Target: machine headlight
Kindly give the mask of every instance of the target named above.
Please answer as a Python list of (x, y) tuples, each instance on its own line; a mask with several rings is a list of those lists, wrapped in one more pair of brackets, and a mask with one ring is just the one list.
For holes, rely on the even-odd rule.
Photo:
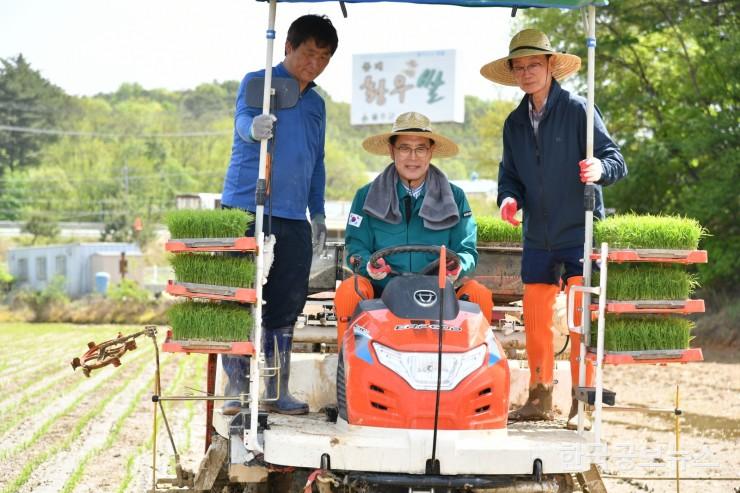
[[(413, 388), (417, 390), (437, 390), (438, 354), (431, 352), (400, 352), (373, 341), (373, 346), (380, 363), (400, 376)], [(483, 365), (488, 346), (484, 344), (469, 351), (462, 353), (443, 353), (442, 358), (441, 383), (440, 390), (452, 390), (465, 378)]]

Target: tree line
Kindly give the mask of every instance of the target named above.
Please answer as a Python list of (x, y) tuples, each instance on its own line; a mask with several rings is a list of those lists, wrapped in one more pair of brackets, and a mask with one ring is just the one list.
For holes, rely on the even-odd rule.
[[(140, 216), (146, 231), (173, 207), (176, 194), (220, 191), (230, 155), (233, 127), (233, 104), (239, 81), (211, 82), (184, 91), (150, 90), (127, 82), (115, 92), (83, 97), (72, 96), (42, 77), (22, 54), (0, 60), (0, 219), (25, 221), (38, 228), (59, 221), (97, 221), (106, 223), (106, 239), (131, 239), (133, 219)], [(701, 267), (704, 284), (735, 287), (740, 279), (740, 258), (738, 254), (740, 195), (737, 190), (740, 167), (737, 110), (740, 87), (736, 7), (733, 2), (688, 0), (682, 2), (625, 0), (597, 9), (596, 101), (611, 132), (622, 148), (630, 171), (628, 178), (605, 192), (606, 205), (619, 211), (679, 214), (697, 218), (710, 232), (702, 245), (710, 251), (710, 265)], [(450, 177), (462, 180), (474, 172), (482, 178), (496, 178), (501, 152), (501, 134), (503, 121), (517, 101), (484, 101), (473, 96), (465, 96), (465, 123), (438, 124), (437, 129), (460, 144), (461, 155), (438, 163)], [(361, 140), (379, 131), (379, 126), (350, 126), (348, 104), (335, 101), (319, 88), (326, 102), (328, 123), (326, 149), (327, 199), (351, 199), (356, 189), (367, 181), (366, 171), (380, 171), (388, 162), (361, 150)], [(537, 27), (548, 33), (558, 48), (586, 58), (579, 13), (545, 9), (531, 9), (520, 16), (520, 26)], [(576, 92), (586, 94), (584, 69), (573, 82)]]

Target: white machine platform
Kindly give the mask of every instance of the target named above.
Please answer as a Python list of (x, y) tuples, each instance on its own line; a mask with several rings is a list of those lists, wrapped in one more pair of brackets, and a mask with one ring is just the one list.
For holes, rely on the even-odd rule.
[[(426, 458), (431, 457), (432, 443), (432, 431), (365, 427), (350, 425), (340, 419), (335, 423), (329, 422), (322, 412), (301, 416), (270, 414), (268, 418), (269, 428), (264, 431), (264, 460), (269, 463), (304, 468), (319, 468), (322, 454), (330, 455), (332, 469), (397, 473), (424, 474)], [(437, 452), (443, 475), (531, 475), (534, 461), (540, 458), (544, 474), (587, 472), (591, 464), (584, 455), (593, 441), (590, 432), (580, 436), (574, 431), (566, 430), (564, 420), (511, 424), (507, 430), (439, 430)], [(214, 423), (218, 432), (224, 435), (228, 426), (227, 419), (219, 414)]]

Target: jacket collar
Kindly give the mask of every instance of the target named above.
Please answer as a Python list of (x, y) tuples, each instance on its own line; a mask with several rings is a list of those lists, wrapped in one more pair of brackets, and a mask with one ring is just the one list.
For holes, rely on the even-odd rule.
[[(273, 72), (275, 76), (280, 77), (286, 77), (295, 78), (285, 67), (283, 62), (281, 62), (277, 65), (276, 65)], [(301, 94), (305, 94), (309, 90), (316, 86), (315, 82), (311, 81), (302, 92)]]
[[(530, 123), (529, 114), (529, 103), (530, 95), (526, 93), (517, 107), (512, 114), (512, 117), (517, 123), (528, 124)], [(543, 115), (543, 119), (546, 118), (552, 107), (554, 106), (562, 91), (561, 87), (557, 80), (553, 79), (545, 106), (545, 111)]]

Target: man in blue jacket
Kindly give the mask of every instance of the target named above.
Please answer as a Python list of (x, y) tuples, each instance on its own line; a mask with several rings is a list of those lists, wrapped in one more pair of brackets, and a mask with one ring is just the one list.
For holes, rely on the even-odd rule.
[[(521, 272), (524, 285), (523, 309), (530, 377), (529, 397), (524, 406), (510, 415), (511, 420), (553, 420), (552, 405), (554, 356), (552, 326), (553, 305), (562, 278), (568, 287), (583, 283), (582, 265), (585, 224), (583, 201), (585, 183), (596, 183), (596, 205), (593, 215), (598, 219), (604, 216), (601, 187), (612, 184), (627, 174), (626, 165), (618, 147), (610, 137), (597, 110), (594, 117), (594, 157), (586, 160), (586, 100), (561, 88), (559, 81), (577, 72), (581, 63), (579, 57), (554, 51), (545, 33), (528, 28), (515, 35), (510, 42), (509, 55), (481, 67), (481, 74), (493, 82), (519, 87), (526, 93), (520, 104), (506, 119), (503, 134), (503, 158), (499, 168), (498, 202), (502, 218), (515, 226), (519, 224), (514, 216), (519, 208), (523, 210), (523, 251)], [(573, 387), (578, 386), (580, 335), (571, 332), (571, 374)], [(574, 428), (577, 403), (574, 398), (569, 415), (568, 428)], [(590, 385), (592, 368), (587, 364), (587, 385)]]
[[(283, 62), (272, 68), (272, 77), (295, 78), (299, 84), (300, 95), (294, 107), (278, 110), (272, 115), (263, 115), (260, 108), (247, 107), (246, 86), (251, 79), (264, 76), (264, 70), (248, 73), (240, 84), (236, 100), (235, 125), (231, 159), (224, 183), (222, 203), (225, 208), (235, 208), (256, 212), (255, 193), (258, 176), (260, 141), (275, 136), (276, 145), (272, 153), (272, 174), (269, 190), (272, 211), (271, 232), (276, 238), (273, 263), (263, 293), (265, 304), (263, 312), (264, 351), (267, 361), (272, 361), (276, 352), (280, 359), (281, 369), (279, 387), (281, 396), (277, 401), (265, 403), (268, 410), (289, 414), (308, 413), (308, 405), (292, 397), (288, 390), (293, 327), (306, 299), (312, 254), (312, 237), (316, 248), (322, 248), (326, 235), (324, 203), (325, 174), (324, 153), (326, 118), (324, 101), (314, 89), (314, 80), (327, 66), (338, 45), (337, 33), (327, 16), (305, 15), (295, 20), (288, 29)], [(248, 391), (247, 359), (243, 357), (225, 357), (223, 361), (228, 378), (226, 395), (234, 395)], [(241, 409), (238, 401), (226, 401), (223, 414), (235, 414)], [(266, 395), (274, 395), (277, 391), (277, 376), (267, 380)], [(245, 233), (250, 236), (255, 233), (252, 229)], [(312, 221), (306, 219), (307, 209)]]

